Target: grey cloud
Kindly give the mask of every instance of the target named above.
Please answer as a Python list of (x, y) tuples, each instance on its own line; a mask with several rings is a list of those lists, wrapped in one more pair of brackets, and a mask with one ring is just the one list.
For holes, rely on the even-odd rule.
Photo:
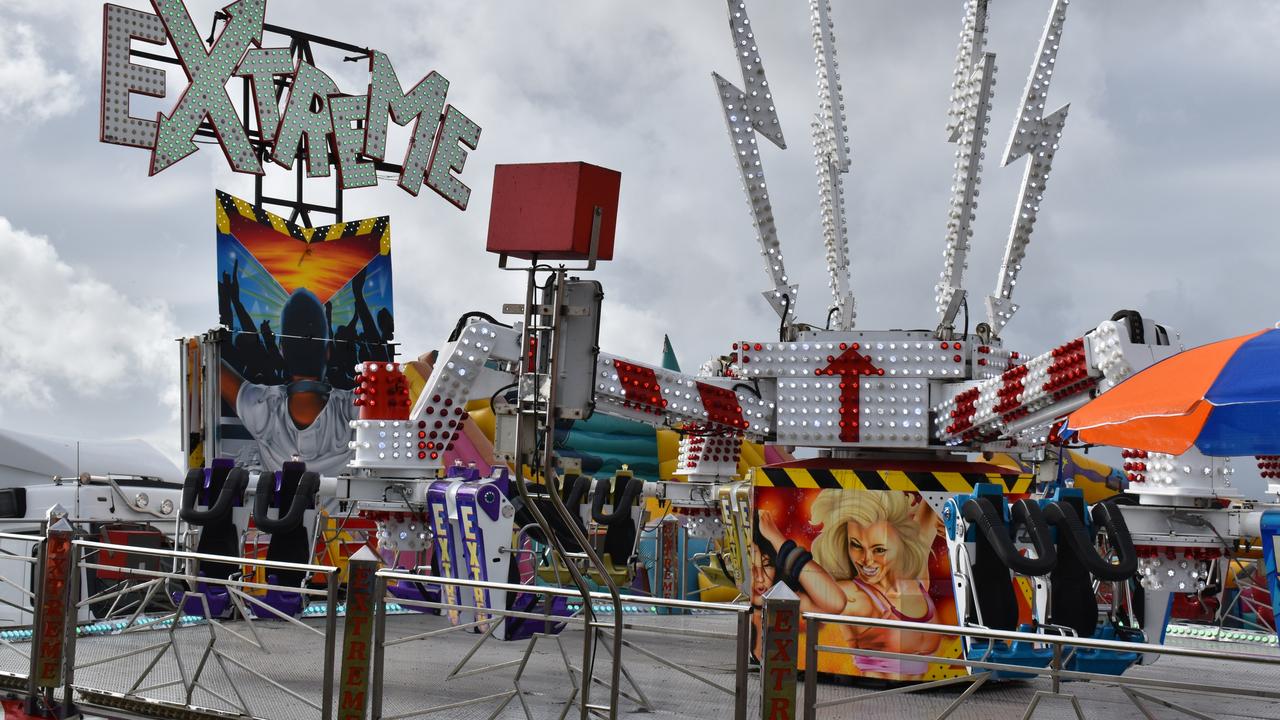
[[(493, 312), (522, 295), (519, 274), (500, 272), (483, 248), (493, 167), (496, 163), (584, 160), (620, 169), (624, 177), (616, 259), (596, 273), (606, 286), (606, 340), (615, 336), (642, 359), (657, 360), (664, 330), (687, 367), (726, 350), (734, 339), (769, 337), (777, 322), (759, 295), (766, 283), (709, 72), (736, 73), (722, 2), (374, 3), (321, 5), (271, 0), (268, 19), (387, 51), (406, 84), (435, 68), (451, 80), (450, 99), (485, 129), (461, 176), (474, 193), (464, 214), (427, 192), (415, 199), (390, 186), (347, 194), (348, 218), (392, 214), (399, 338), (409, 356), (438, 346), (460, 312), (475, 308)], [(1005, 333), (1011, 347), (1039, 353), (1095, 325), (1120, 307), (1133, 307), (1181, 329), (1192, 344), (1269, 325), (1276, 320), (1274, 280), (1280, 263), (1269, 213), (1280, 172), (1280, 145), (1274, 120), (1280, 85), (1277, 9), (1263, 0), (1235, 3), (1076, 0), (1071, 7), (1049, 103), (1072, 108), (1016, 297), (1023, 309)], [(953, 154), (943, 132), (962, 7), (956, 0), (909, 3), (835, 2), (836, 28), (854, 161), (846, 181), (853, 276), (861, 328), (932, 327)], [(145, 152), (97, 144), (93, 102), (72, 116), (0, 137), (0, 151), (14, 160), (0, 196), (0, 211), (18, 226), (52, 238), (63, 257), (138, 298), (167, 299), (182, 333), (200, 332), (215, 321), (211, 199), (214, 186), (247, 197), (252, 183), (229, 172), (212, 146), (155, 178), (147, 178)], [(801, 284), (801, 319), (820, 323), (828, 304), (808, 124), (817, 103), (806, 4), (755, 1), (748, 6), (790, 149), (762, 148), (788, 269)], [(975, 323), (998, 268), (1023, 166), (997, 166), (1049, 4), (1045, 2), (992, 2), (990, 45), (1000, 68), (968, 283)], [(138, 426), (176, 435), (158, 406), (119, 408)], [(359, 89), (356, 63), (340, 64), (334, 72)], [(218, 2), (199, 2), (191, 10), (201, 28)], [(77, 81), (93, 95), (94, 73), (79, 69)], [(104, 436), (119, 427), (103, 420), (96, 426)], [(55, 32), (32, 15), (38, 33)]]

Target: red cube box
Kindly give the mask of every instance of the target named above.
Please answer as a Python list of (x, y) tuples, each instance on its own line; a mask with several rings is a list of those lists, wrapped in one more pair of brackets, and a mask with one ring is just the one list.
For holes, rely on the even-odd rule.
[(612, 260), (621, 177), (620, 172), (582, 162), (496, 165), (487, 242), (487, 251), (527, 259), (537, 256), (539, 260), (585, 260), (589, 258), (591, 232), (594, 207), (601, 207), (603, 211), (597, 249), (597, 260)]

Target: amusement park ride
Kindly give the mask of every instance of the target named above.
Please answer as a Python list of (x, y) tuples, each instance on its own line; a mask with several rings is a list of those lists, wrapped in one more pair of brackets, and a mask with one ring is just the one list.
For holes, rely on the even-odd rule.
[[(183, 343), (184, 437), (212, 460), (190, 470), (184, 485), (177, 538), (201, 552), (229, 557), (200, 569), (210, 577), (235, 572), (249, 520), (271, 536), (267, 558), (305, 562), (312, 557), (320, 511), (372, 522), (382, 551), (428, 564), (436, 575), (478, 581), (569, 582), (584, 593), (604, 588), (614, 600), (607, 613), (585, 600), (584, 675), (593, 672), (598, 630), (618, 630), (641, 531), (656, 509), (713, 543), (731, 584), (753, 600), (763, 556), (777, 579), (818, 602), (816, 541), (785, 516), (835, 492), (856, 506), (872, 496), (903, 495), (929, 534), (921, 599), (935, 622), (1161, 642), (1174, 595), (1223, 585), (1239, 547), (1259, 537), (1270, 569), (1278, 512), (1240, 501), (1229, 461), (1189, 452), (1178, 457), (1125, 449), (1125, 498), (1088, 505), (1057, 473), (1069, 444), (1060, 431), (1063, 417), (1135, 373), (1183, 350), (1176, 331), (1127, 310), (1049, 351), (1031, 357), (1005, 348), (1001, 334), (1018, 310), (1013, 295), (1068, 114), (1046, 103), (1069, 2), (1053, 0), (1001, 164), (1026, 163), (1004, 254), (982, 321), (970, 329), (964, 276), (974, 228), (995, 77), (995, 54), (987, 51), (987, 0), (966, 0), (947, 130), (956, 158), (933, 330), (857, 329), (842, 178), (852, 165), (829, 1), (810, 0), (820, 103), (812, 125), (823, 239), (832, 299), (822, 327), (797, 319), (797, 289), (786, 273), (757, 138), (787, 147), (744, 1), (728, 0), (729, 27), (741, 80), (712, 73), (770, 284), (763, 295), (780, 320), (777, 336), (727, 336), (727, 353), (691, 375), (600, 351), (601, 284), (578, 276), (613, 256), (621, 174), (583, 163), (498, 166), (487, 242), (503, 269), (527, 273), (524, 302), (502, 306), (516, 323), (472, 311), (459, 320), (415, 399), (401, 363), (371, 360), (358, 367), (351, 461), (336, 477), (310, 471), (301, 463), (247, 469), (219, 456), (220, 331)], [(129, 37), (158, 42), (196, 35), (178, 0), (155, 0), (158, 15), (108, 6), (107, 58), (126, 101), (103, 115), (104, 140), (143, 147), (154, 132), (153, 174), (182, 158), (193, 134), (218, 139), (236, 167), (259, 173), (267, 156), (298, 173), (298, 198), (265, 197), (259, 180), (250, 214), (269, 204), (287, 207), (312, 233), (310, 213), (330, 213), (341, 225), (341, 193), (389, 170), (413, 193), (423, 182), (463, 209), (469, 192), (455, 177), (481, 130), (444, 101), (448, 82), (434, 73), (405, 93), (384, 54), (267, 26), (266, 31), (289, 36), (290, 49), (263, 49), (247, 28), (266, 3), (242, 0), (220, 15), (226, 29), (204, 58), (180, 58), (198, 90), (243, 77), (243, 118), (220, 90), (186, 95), (180, 103), (202, 103), (181, 127), (127, 118), (128, 92), (162, 92), (163, 83), (129, 63)], [(626, 473), (592, 479), (557, 453), (556, 428), (596, 413), (679, 432), (679, 466), (672, 481), (641, 481)], [(568, 607), (528, 593), (444, 585), (391, 589), (471, 608), (451, 620), (483, 624), (488, 607), (567, 617)], [(337, 96), (333, 83), (310, 63), (313, 42), (368, 56), (372, 77), (368, 97)], [(446, 458), (477, 408), (493, 413), (495, 467), (490, 474)], [(1049, 658), (1033, 647), (953, 640), (951, 652), (1043, 667)], [(738, 473), (743, 441), (801, 448), (811, 456)], [(878, 569), (856, 559), (863, 577), (841, 578), (849, 609), (870, 597), (882, 613), (905, 614), (867, 581)], [(331, 208), (303, 202), (299, 142), (305, 137), (307, 177), (338, 173), (337, 197)], [(387, 116), (402, 126), (414, 120), (414, 141), (402, 166), (384, 162)], [(1117, 675), (1139, 659), (1136, 654), (1099, 651), (1076, 656), (1080, 668)], [(557, 625), (507, 618), (491, 630), (501, 640), (557, 631)], [(879, 666), (880, 676), (917, 681), (963, 671), (941, 664), (929, 670)], [(283, 118), (268, 97), (290, 91)], [(1097, 588), (1112, 588), (1101, 624)], [(614, 661), (608, 687), (617, 699), (620, 665)], [(301, 613), (282, 596), (277, 611)], [(527, 556), (543, 567), (521, 569)]]

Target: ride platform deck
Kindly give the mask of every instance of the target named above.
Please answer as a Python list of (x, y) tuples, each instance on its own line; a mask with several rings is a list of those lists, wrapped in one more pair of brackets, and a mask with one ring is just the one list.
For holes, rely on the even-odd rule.
[[(324, 637), (299, 625), (276, 621), (254, 621), (252, 631), (243, 621), (84, 637), (77, 642), (75, 684), (82, 699), (91, 703), (104, 697), (94, 690), (270, 720), (319, 720), (322, 689)], [(519, 642), (485, 641), (461, 668), (459, 663), (480, 637), (464, 629), (387, 646), (385, 653), (383, 720), (399, 718), (526, 718), (577, 717), (572, 703), (581, 653), (581, 629), (570, 627), (559, 636)], [(623, 680), (619, 716), (655, 720), (732, 718), (734, 677), (733, 639), (694, 633), (733, 633), (734, 618), (711, 615), (627, 614), (625, 620), (657, 631), (627, 630), (623, 662), (632, 681)], [(1280, 690), (1280, 673), (1192, 658), (1163, 657), (1156, 664), (1131, 668), (1129, 675), (1175, 682), (1230, 684), (1243, 690), (1234, 697), (1148, 689), (1143, 692), (1212, 719), (1280, 718), (1280, 704), (1246, 696), (1247, 689)], [(818, 718), (898, 719), (936, 717), (958, 699), (968, 683), (934, 690), (870, 696), (891, 686), (866, 682), (820, 682), (818, 701), (867, 696), (863, 701), (818, 710)], [(1037, 693), (1050, 691), (1049, 680), (986, 683), (957, 707), (950, 718), (980, 720), (1021, 717)], [(1103, 683), (1068, 682), (1061, 691), (1076, 697), (1086, 718), (1188, 717), (1181, 711), (1144, 699), (1145, 715), (1120, 687)], [(386, 640), (392, 641), (450, 627), (447, 618), (408, 612), (387, 617)], [(1280, 656), (1275, 646), (1231, 644), (1177, 636), (1170, 645)], [(1044, 697), (1036, 709), (1034, 718), (1074, 718), (1072, 704), (1066, 697)], [(24, 643), (0, 646), (0, 671), (25, 672)], [(748, 718), (759, 718), (759, 677), (754, 667), (749, 675)], [(607, 677), (609, 655), (601, 648), (596, 677)], [(604, 686), (594, 685), (592, 703), (607, 698)], [(323, 632), (323, 620), (307, 619), (306, 626)], [(127, 713), (175, 716), (166, 712), (145, 713), (134, 704)], [(89, 707), (90, 713), (112, 715), (111, 709)], [(337, 646), (340, 654), (342, 622), (339, 618)], [(680, 665), (684, 671), (664, 664), (659, 659)]]

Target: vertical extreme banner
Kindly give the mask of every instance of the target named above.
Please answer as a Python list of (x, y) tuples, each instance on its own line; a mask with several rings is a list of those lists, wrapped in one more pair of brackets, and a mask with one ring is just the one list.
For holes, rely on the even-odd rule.
[(362, 720), (366, 717), (372, 652), (375, 603), (381, 602), (381, 597), (375, 597), (376, 575), (381, 562), (367, 545), (350, 557), (350, 569), (339, 682), (340, 694), (337, 720)]

